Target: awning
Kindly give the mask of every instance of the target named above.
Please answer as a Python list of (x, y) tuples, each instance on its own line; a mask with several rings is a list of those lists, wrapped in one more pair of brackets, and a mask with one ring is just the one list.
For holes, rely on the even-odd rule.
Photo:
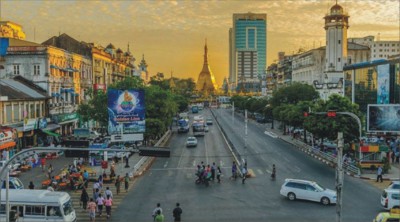
[(59, 137), (61, 135), (47, 130), (42, 130), (43, 132), (47, 134), (55, 137)]
[(43, 130), (47, 130), (50, 131), (60, 128), (61, 126), (57, 124), (49, 123), (51, 124), (47, 124), (46, 128), (41, 129)]
[(0, 144), (0, 150), (5, 149), (12, 147), (15, 147), (16, 145), (17, 144), (13, 141), (9, 141), (11, 142), (5, 142), (7, 143)]

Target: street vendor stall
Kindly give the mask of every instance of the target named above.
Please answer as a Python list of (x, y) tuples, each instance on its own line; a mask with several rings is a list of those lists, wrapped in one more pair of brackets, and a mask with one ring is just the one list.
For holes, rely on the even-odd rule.
[(357, 144), (352, 144), (352, 150), (357, 151), (355, 152), (362, 156), (358, 158), (361, 160), (360, 164), (362, 168), (372, 168), (385, 165), (384, 164), (384, 158), (387, 157), (387, 153), (389, 152), (389, 148), (387, 145), (381, 144), (366, 144), (361, 145), (361, 147)]

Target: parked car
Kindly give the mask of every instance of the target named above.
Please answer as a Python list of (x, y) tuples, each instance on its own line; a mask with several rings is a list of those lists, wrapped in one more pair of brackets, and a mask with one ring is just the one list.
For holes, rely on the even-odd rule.
[(197, 145), (197, 141), (196, 137), (188, 137), (186, 142), (186, 146), (189, 147), (196, 147)]
[(399, 191), (400, 187), (400, 181), (392, 181), (391, 184), (385, 189), (398, 189)]
[(400, 221), (400, 209), (391, 209), (390, 212), (383, 212), (379, 213), (373, 221), (374, 222), (396, 222)]
[(209, 125), (213, 125), (213, 121), (212, 118), (207, 118), (206, 120), (206, 124)]
[(384, 209), (389, 210), (395, 208), (399, 208), (400, 206), (400, 194), (399, 189), (386, 189), (382, 192), (381, 199), (381, 205), (382, 205)]
[(302, 180), (296, 179), (286, 179), (280, 190), (280, 194), (286, 197), (290, 200), (301, 199), (319, 202), (324, 205), (335, 204), (337, 196), (335, 191), (325, 188), (313, 181)]

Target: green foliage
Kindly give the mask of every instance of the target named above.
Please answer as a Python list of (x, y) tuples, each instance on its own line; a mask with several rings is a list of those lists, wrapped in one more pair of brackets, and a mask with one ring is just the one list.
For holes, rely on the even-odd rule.
[(296, 104), (301, 101), (315, 101), (319, 99), (319, 95), (317, 91), (310, 85), (299, 83), (292, 83), (294, 84), (284, 87), (280, 88), (277, 90), (273, 92), (273, 96), (270, 101), (270, 102), (273, 107), (277, 107), (281, 105), (282, 104)]
[(96, 121), (103, 127), (107, 126), (108, 122), (107, 98), (107, 96), (104, 92), (100, 90), (96, 94), (90, 93), (88, 94), (92, 94), (92, 99), (91, 99), (86, 103), (80, 104), (78, 108), (77, 112), (81, 117), (83, 121), (94, 120)]

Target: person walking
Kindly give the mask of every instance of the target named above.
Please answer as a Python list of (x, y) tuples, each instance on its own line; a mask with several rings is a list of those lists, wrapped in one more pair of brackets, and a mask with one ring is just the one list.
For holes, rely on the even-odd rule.
[(215, 180), (216, 166), (214, 161), (211, 167), (211, 178), (213, 182)]
[(52, 164), (50, 164), (47, 171), (48, 175), (48, 178), (50, 179), (53, 177), (51, 175), (53, 171), (53, 167)]
[(164, 216), (160, 210), (158, 210), (156, 215), (155, 218), (155, 222), (164, 222)]
[(235, 180), (236, 180), (237, 176), (237, 166), (235, 162), (233, 162), (232, 167), (232, 177), (231, 178)]
[(217, 169), (217, 179), (219, 184), (221, 182), (221, 178), (222, 172), (220, 168), (220, 166), (218, 166)]
[(112, 199), (110, 196), (107, 196), (107, 198), (104, 202), (106, 209), (107, 219), (109, 219), (111, 215)]
[(242, 184), (245, 184), (245, 181), (247, 177), (247, 167), (245, 166), (243, 166), (242, 171)]
[(102, 214), (103, 207), (104, 203), (104, 199), (100, 193), (99, 196), (96, 201), (99, 214), (99, 218)]
[(90, 221), (94, 222), (95, 221), (96, 209), (96, 204), (93, 199), (94, 198), (91, 198), (89, 203), (88, 204), (87, 208), (89, 212), (89, 215)]
[(34, 185), (32, 181), (30, 181), (29, 186), (28, 185), (29, 189), (33, 190), (34, 189)]
[(41, 161), (41, 167), (43, 173), (45, 170), (46, 162), (46, 158), (44, 157), (42, 157), (40, 163)]
[(83, 188), (82, 191), (80, 198), (80, 202), (82, 203), (82, 206), (84, 210), (87, 209), (87, 204), (89, 200), (89, 196), (85, 188)]
[(176, 222), (180, 222), (181, 220), (182, 209), (180, 208), (180, 204), (178, 203), (176, 203), (176, 206), (174, 210), (173, 209), (173, 213), (174, 221)]
[(381, 184), (383, 181), (383, 177), (382, 179), (383, 171), (383, 170), (381, 166), (379, 166), (377, 170), (377, 177), (376, 181), (377, 183), (380, 179)]
[(127, 172), (124, 178), (125, 191), (128, 192), (129, 184), (129, 179), (130, 181), (129, 175)]
[(117, 195), (120, 193), (121, 179), (119, 174), (116, 179), (116, 182), (115, 183)]
[(273, 165), (273, 169), (272, 170), (271, 177), (274, 181), (276, 177), (276, 168), (274, 163)]
[(162, 210), (161, 205), (160, 203), (157, 203), (157, 205), (155, 209), (154, 209), (152, 213), (153, 220), (154, 222), (157, 215), (157, 213), (159, 210), (162, 214)]
[(113, 195), (111, 190), (108, 188), (110, 187), (106, 187), (106, 189), (104, 193), (105, 194), (105, 198), (110, 197), (112, 199), (113, 199)]

